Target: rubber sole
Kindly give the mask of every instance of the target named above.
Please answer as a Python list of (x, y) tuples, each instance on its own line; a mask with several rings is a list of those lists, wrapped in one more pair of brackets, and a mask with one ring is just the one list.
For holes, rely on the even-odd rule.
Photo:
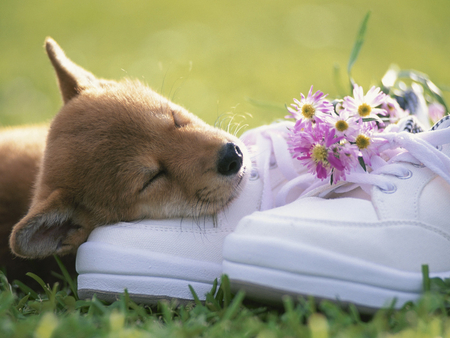
[(119, 295), (126, 289), (133, 301), (145, 304), (153, 304), (162, 299), (175, 299), (182, 304), (195, 300), (188, 286), (192, 287), (200, 300), (205, 300), (205, 294), (211, 290), (214, 279), (219, 279), (222, 273), (222, 265), (212, 262), (195, 260), (166, 254), (151, 252), (144, 250), (128, 248), (121, 248), (110, 244), (99, 242), (86, 242), (78, 249), (76, 265), (78, 273), (78, 294), (81, 299), (91, 298), (95, 293), (99, 299), (110, 302), (118, 299)]
[(281, 302), (283, 296), (288, 295), (294, 297), (311, 295), (319, 299), (326, 299), (346, 304), (351, 303), (355, 304), (358, 308), (368, 312), (384, 307), (390, 307), (393, 303), (395, 308), (399, 308), (409, 301), (415, 301), (420, 297), (421, 293), (404, 292), (397, 290), (392, 290), (369, 285), (354, 283), (350, 281), (338, 280), (316, 276), (304, 275), (268, 268), (252, 266), (227, 261), (223, 261), (223, 265), (224, 273), (229, 276), (233, 291), (244, 290), (249, 298), (274, 303)]
[[(352, 303), (366, 312), (384, 307), (390, 307), (393, 303), (395, 308), (400, 308), (408, 301), (417, 301), (423, 293), (422, 273), (418, 272), (403, 271), (355, 258), (342, 255), (323, 249), (285, 239), (261, 237), (256, 235), (248, 236), (232, 233), (227, 237), (224, 247), (223, 273), (228, 275), (233, 291), (244, 290), (249, 298), (259, 301), (280, 303), (283, 295), (289, 295), (294, 297), (311, 295), (318, 299), (326, 299), (343, 303)], [(443, 272), (438, 274), (430, 274), (430, 277), (448, 278), (450, 272)]]
[(204, 295), (210, 291), (212, 287), (212, 283), (200, 283), (195, 281), (156, 277), (111, 275), (90, 273), (91, 274), (83, 274), (78, 276), (78, 296), (82, 299), (87, 299), (91, 298), (95, 295), (99, 299), (109, 302), (113, 302), (119, 299), (126, 289), (130, 297), (130, 299), (139, 304), (146, 304), (153, 305), (162, 300), (175, 300), (180, 304), (185, 304), (194, 300), (194, 298), (189, 288), (190, 284), (201, 301), (205, 299)]

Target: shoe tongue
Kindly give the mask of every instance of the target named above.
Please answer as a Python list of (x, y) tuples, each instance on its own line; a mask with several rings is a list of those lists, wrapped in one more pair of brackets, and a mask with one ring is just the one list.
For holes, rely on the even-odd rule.
[(431, 130), (440, 130), (446, 128), (450, 126), (450, 115), (446, 115), (431, 128)]

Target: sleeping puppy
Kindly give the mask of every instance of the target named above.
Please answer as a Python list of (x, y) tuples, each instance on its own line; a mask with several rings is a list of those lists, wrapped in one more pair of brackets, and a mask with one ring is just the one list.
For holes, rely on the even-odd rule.
[[(64, 104), (48, 129), (44, 127), (32, 127), (16, 129), (4, 129), (0, 131), (0, 230), (4, 239), (13, 228), (9, 240), (10, 248), (15, 255), (25, 258), (43, 258), (55, 254), (62, 255), (75, 252), (95, 227), (112, 223), (150, 218), (197, 217), (216, 214), (230, 203), (238, 194), (243, 184), (248, 160), (243, 144), (233, 135), (210, 126), (183, 108), (171, 102), (138, 81), (124, 80), (119, 82), (99, 79), (68, 59), (57, 43), (48, 37), (45, 44), (47, 53), (56, 72)], [(6, 251), (6, 243), (2, 243), (1, 266), (7, 266), (8, 274), (18, 271), (19, 259), (10, 260)]]

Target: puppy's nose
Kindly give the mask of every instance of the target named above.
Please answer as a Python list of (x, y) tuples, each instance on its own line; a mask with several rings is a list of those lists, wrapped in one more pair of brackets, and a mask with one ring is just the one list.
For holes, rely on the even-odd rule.
[(236, 144), (230, 142), (225, 144), (219, 152), (219, 158), (217, 164), (217, 168), (219, 173), (225, 176), (229, 176), (237, 173), (240, 169), (242, 165), (243, 161), (243, 157), (242, 153), (240, 149)]

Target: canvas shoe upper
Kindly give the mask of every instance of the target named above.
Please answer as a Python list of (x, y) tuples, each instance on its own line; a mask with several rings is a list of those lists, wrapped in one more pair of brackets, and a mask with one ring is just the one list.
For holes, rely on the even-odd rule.
[(450, 219), (448, 215), (450, 200), (450, 120), (448, 116), (434, 126), (431, 131), (416, 134), (402, 133), (386, 133), (387, 146), (398, 151), (387, 163), (379, 159), (373, 172), (347, 175), (346, 182), (332, 186), (323, 184), (307, 192), (306, 196), (284, 206), (263, 212), (257, 212), (242, 219), (233, 233), (226, 238), (224, 245), (224, 273), (228, 274), (234, 289), (243, 288), (249, 295), (258, 299), (279, 300), (281, 295), (312, 295), (316, 297), (354, 303), (364, 309), (373, 309), (388, 305), (394, 298), (396, 307), (402, 306), (405, 302), (418, 299), (422, 291), (421, 265), (428, 264), (432, 276), (450, 278)]
[[(251, 160), (246, 163), (248, 169), (245, 176), (246, 183), (239, 196), (225, 210), (214, 217), (155, 220), (146, 220), (130, 223), (125, 222), (96, 228), (85, 243), (78, 249), (76, 266), (78, 273), (78, 293), (81, 298), (88, 298), (95, 294), (101, 299), (112, 301), (127, 288), (133, 300), (145, 303), (153, 303), (162, 298), (175, 298), (181, 300), (193, 300), (188, 284), (193, 287), (200, 299), (205, 299), (204, 295), (211, 289), (212, 282), (222, 274), (222, 250), (224, 238), (233, 231), (239, 220), (257, 210), (264, 210), (272, 208), (276, 196), (284, 185), (300, 176), (305, 184), (314, 177), (304, 173), (304, 169), (297, 161), (293, 161), (288, 151), (285, 137), (288, 128), (294, 124), (287, 122), (257, 128), (244, 133), (241, 139), (248, 149)], [(300, 194), (301, 184), (300, 188), (290, 189), (285, 198), (293, 200)]]

